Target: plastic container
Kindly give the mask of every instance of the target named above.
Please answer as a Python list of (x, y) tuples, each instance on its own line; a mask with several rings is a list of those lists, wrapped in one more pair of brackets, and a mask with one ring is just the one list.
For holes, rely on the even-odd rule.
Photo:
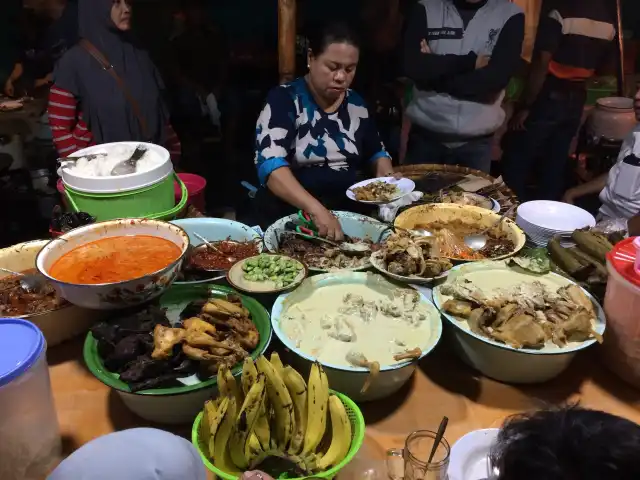
[[(180, 206), (175, 204), (174, 183), (176, 178), (168, 151), (162, 147), (152, 144), (142, 144), (154, 151), (163, 159), (162, 163), (148, 171), (119, 176), (95, 177), (84, 176), (72, 173), (65, 169), (58, 169), (63, 182), (65, 203), (70, 210), (88, 212), (99, 221), (121, 218), (152, 218), (173, 219), (186, 204)], [(134, 147), (141, 144), (138, 142), (119, 142), (115, 144), (102, 144), (78, 151), (73, 156), (88, 155), (94, 153), (103, 152), (111, 146), (122, 145)]]
[(607, 319), (607, 329), (605, 333), (602, 348), (605, 365), (625, 381), (640, 389), (640, 324), (637, 313), (640, 309), (640, 274), (636, 271), (637, 247), (633, 244), (638, 242), (639, 237), (632, 237), (619, 242), (607, 256), (607, 267), (609, 275), (604, 303), (604, 308)]
[(50, 384), (46, 355), (46, 343), (42, 332), (33, 324), (25, 320), (13, 318), (0, 318), (0, 413), (0, 479), (5, 480), (42, 480), (60, 459), (61, 449), (61, 439)]
[[(206, 179), (198, 175), (189, 173), (179, 173), (177, 175), (187, 188), (189, 198), (188, 199), (188, 204), (193, 206), (201, 212), (204, 213), (206, 209), (205, 191), (207, 183)], [(175, 202), (178, 203), (182, 196), (181, 185), (176, 181), (174, 184)]]

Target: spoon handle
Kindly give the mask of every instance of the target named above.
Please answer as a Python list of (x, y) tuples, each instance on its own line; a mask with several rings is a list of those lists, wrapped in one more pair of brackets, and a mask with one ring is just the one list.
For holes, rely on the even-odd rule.
[(11, 270), (4, 268), (0, 267), (0, 271), (4, 271), (3, 272), (18, 276), (25, 276), (25, 274)]
[(513, 210), (516, 206), (517, 205), (512, 205), (508, 210), (504, 212), (496, 222), (489, 227), (482, 231), (481, 234), (484, 234), (499, 225)]
[(441, 442), (447, 427), (448, 423), (448, 417), (443, 416), (442, 420), (440, 424), (434, 440), (434, 443), (428, 459), (427, 464), (428, 466), (432, 461), (434, 456)]

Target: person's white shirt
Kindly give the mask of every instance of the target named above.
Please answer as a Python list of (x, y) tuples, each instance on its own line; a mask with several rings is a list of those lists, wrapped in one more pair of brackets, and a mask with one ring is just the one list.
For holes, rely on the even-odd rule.
[(640, 126), (639, 124), (625, 140), (622, 146), (616, 163), (609, 172), (607, 184), (598, 197), (603, 204), (599, 211), (599, 219), (620, 218), (629, 219), (640, 211)]

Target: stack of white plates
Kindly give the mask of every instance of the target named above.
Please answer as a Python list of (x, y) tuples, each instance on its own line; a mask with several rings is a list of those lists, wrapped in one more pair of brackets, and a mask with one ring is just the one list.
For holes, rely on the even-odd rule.
[(539, 246), (546, 246), (550, 239), (556, 235), (569, 237), (574, 230), (594, 226), (596, 222), (594, 217), (588, 212), (576, 206), (560, 202), (544, 200), (525, 202), (518, 207), (516, 218), (516, 223), (525, 233), (531, 242)]

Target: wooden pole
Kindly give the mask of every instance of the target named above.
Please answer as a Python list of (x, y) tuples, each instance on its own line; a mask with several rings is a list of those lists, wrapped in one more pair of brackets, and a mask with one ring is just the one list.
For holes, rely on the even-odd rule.
[(283, 83), (293, 80), (295, 76), (296, 31), (296, 0), (278, 0), (278, 48), (279, 74), (280, 82)]
[(621, 4), (620, 0), (616, 0), (617, 31), (617, 40), (619, 51), (618, 67), (617, 72), (617, 79), (618, 95), (622, 97), (626, 95), (625, 75), (624, 60), (624, 41), (622, 20), (621, 11)]

